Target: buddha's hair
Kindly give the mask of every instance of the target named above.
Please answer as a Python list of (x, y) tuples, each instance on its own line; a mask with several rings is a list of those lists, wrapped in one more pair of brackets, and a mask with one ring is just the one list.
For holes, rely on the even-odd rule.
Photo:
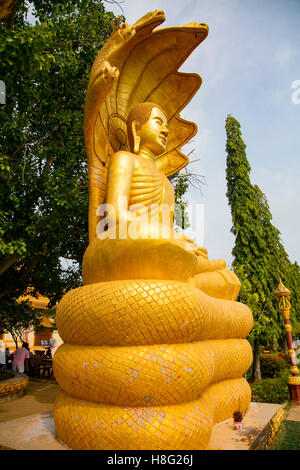
[(145, 102), (139, 104), (132, 109), (129, 114), (127, 120), (127, 132), (129, 145), (132, 152), (134, 148), (134, 140), (132, 130), (132, 125), (133, 121), (137, 121), (140, 129), (149, 119), (153, 108), (155, 107), (159, 109), (166, 115), (166, 113), (161, 106), (151, 102)]

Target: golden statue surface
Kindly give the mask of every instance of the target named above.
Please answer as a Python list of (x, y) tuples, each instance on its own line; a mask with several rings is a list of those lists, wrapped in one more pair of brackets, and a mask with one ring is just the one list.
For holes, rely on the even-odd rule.
[(56, 400), (54, 414), (58, 437), (73, 449), (206, 449), (213, 424), (228, 418), (237, 410), (245, 412), (249, 405), (251, 395), (250, 388), (243, 376), (252, 363), (252, 348), (245, 339), (252, 327), (252, 315), (248, 307), (236, 301), (240, 286), (238, 279), (227, 267), (224, 260), (209, 260), (206, 249), (173, 230), (174, 190), (167, 177), (177, 172), (188, 163), (188, 159), (179, 149), (197, 133), (196, 124), (181, 119), (179, 114), (200, 87), (201, 79), (199, 75), (178, 72), (179, 67), (208, 34), (208, 25), (192, 23), (186, 26), (153, 30), (165, 20), (163, 11), (155, 11), (146, 15), (131, 27), (125, 24), (114, 32), (97, 56), (91, 71), (85, 106), (85, 140), (89, 171), (89, 244), (83, 259), (83, 286), (70, 292), (63, 297), (57, 310), (57, 326), (64, 343), (54, 355), (55, 376), (62, 389)]

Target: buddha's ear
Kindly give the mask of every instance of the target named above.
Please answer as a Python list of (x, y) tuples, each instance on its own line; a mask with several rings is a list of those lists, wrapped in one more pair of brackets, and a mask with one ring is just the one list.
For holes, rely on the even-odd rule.
[(132, 124), (132, 133), (134, 144), (134, 149), (133, 151), (136, 155), (139, 151), (140, 147), (140, 137), (138, 134), (139, 124), (137, 121), (133, 121)]

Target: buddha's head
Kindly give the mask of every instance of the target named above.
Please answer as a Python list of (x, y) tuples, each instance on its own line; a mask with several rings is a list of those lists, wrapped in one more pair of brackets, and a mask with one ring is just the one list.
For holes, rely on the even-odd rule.
[(155, 157), (162, 154), (166, 151), (168, 134), (167, 119), (165, 114), (161, 107), (154, 103), (146, 102), (138, 105), (129, 113), (127, 124), (127, 130), (129, 143), (131, 151), (135, 153), (139, 153), (140, 148), (144, 147), (151, 151)]

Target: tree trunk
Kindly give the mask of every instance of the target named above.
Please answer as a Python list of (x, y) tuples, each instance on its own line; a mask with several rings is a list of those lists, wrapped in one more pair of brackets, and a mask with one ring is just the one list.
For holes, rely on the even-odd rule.
[(260, 357), (260, 346), (257, 339), (254, 341), (253, 354), (253, 361), (252, 378), (252, 382), (257, 382), (261, 381), (261, 376)]
[(0, 266), (0, 275), (1, 275), (7, 271), (12, 265), (19, 261), (22, 257), (20, 255), (16, 255), (16, 254), (12, 256), (7, 260)]
[(15, 343), (16, 347), (17, 350), (18, 348), (18, 344), (17, 340), (18, 342), (18, 337), (11, 332), (10, 333)]
[(25, 330), (26, 329), (22, 330), (22, 332), (18, 334), (18, 338), (21, 343), (25, 342), (24, 341), (24, 336)]

